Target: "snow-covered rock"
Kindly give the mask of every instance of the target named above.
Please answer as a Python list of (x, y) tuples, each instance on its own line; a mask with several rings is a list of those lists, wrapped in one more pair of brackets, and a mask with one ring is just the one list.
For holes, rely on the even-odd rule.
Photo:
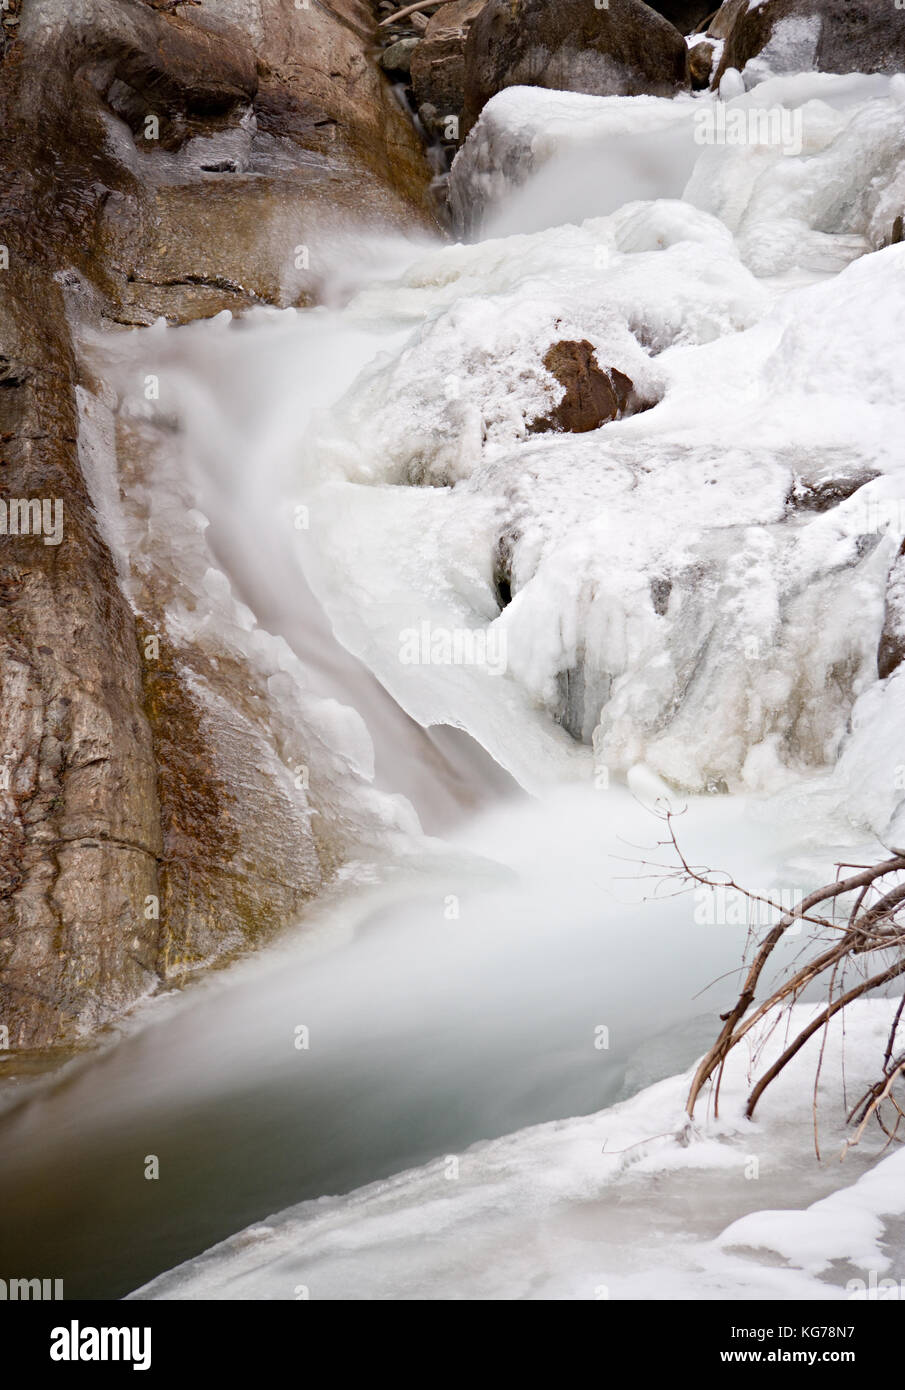
[[(324, 424), (317, 448), (329, 521), (317, 533), (312, 578), (346, 643), (366, 658), (401, 703), (419, 720), (462, 722), (525, 786), (538, 787), (555, 766), (625, 772), (641, 760), (681, 788), (778, 788), (791, 775), (833, 767), (857, 700), (875, 680), (888, 570), (902, 537), (880, 501), (901, 495), (903, 360), (897, 346), (905, 283), (905, 246), (881, 247), (905, 168), (904, 80), (807, 74), (773, 81), (722, 106), (749, 116), (758, 95), (800, 122), (801, 153), (752, 142), (697, 144), (692, 134), (697, 112), (713, 114), (715, 103), (604, 99), (522, 90), (503, 93), (487, 110), (488, 130), (510, 132), (514, 166), (522, 164), (526, 130), (517, 111), (558, 111), (563, 124), (540, 138), (583, 150), (618, 129), (680, 131), (698, 156), (684, 198), (629, 202), (607, 217), (440, 250), (411, 266), (398, 283), (362, 294), (348, 310), (357, 323), (393, 314), (400, 344), (377, 356)], [(563, 390), (542, 365), (553, 341), (590, 342), (599, 362), (627, 374), (655, 408), (584, 435), (534, 435), (530, 423), (555, 409)], [(399, 661), (399, 632), (423, 621), (451, 630), (478, 628), (506, 647), (506, 672), (488, 692), (486, 670), (464, 664), (453, 674)], [(355, 534), (355, 592), (337, 582), (351, 527)], [(546, 165), (525, 192), (557, 212)], [(483, 119), (460, 158), (464, 172), (481, 141)], [(396, 543), (386, 545), (389, 510)]]
[(905, 67), (905, 12), (893, 3), (877, 5), (873, 0), (753, 0), (727, 0), (715, 22), (728, 30), (721, 66), (716, 75), (717, 83), (729, 68), (742, 71), (744, 79), (750, 85), (768, 75), (816, 70), (829, 73), (897, 73)]
[(525, 85), (596, 94), (636, 95), (646, 93), (667, 96), (689, 88), (686, 42), (676, 27), (641, 0), (611, 0), (603, 7), (580, 0), (489, 0), (471, 25), (465, 47), (465, 131), (470, 130), (488, 99), (506, 87)]

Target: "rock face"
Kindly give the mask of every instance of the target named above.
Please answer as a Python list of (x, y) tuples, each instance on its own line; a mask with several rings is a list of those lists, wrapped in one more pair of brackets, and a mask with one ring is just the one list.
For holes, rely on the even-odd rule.
[(707, 34), (716, 39), (727, 39), (738, 16), (747, 8), (748, 0), (724, 0), (723, 4), (712, 17), (707, 27)]
[(146, 717), (134, 620), (119, 589), (112, 559), (99, 538), (79, 469), (76, 442), (78, 419), (71, 387), (76, 368), (65, 324), (62, 292), (47, 272), (44, 285), (12, 256), (0, 318), (3, 377), (0, 392), (0, 482), (4, 499), (49, 499), (62, 513), (62, 541), (45, 546), (45, 534), (0, 535), (0, 1016), (11, 1048), (45, 1045), (84, 1031), (136, 998), (153, 980), (160, 923), (143, 917), (146, 898), (157, 894), (158, 859), (162, 849), (151, 728)]
[(675, 26), (640, 0), (611, 0), (607, 9), (597, 9), (586, 0), (489, 0), (469, 29), (465, 50), (465, 82), (464, 127), (467, 134), (487, 101), (505, 87), (528, 85), (600, 95), (672, 95), (689, 88), (687, 46)]
[[(290, 920), (342, 856), (347, 829), (334, 824), (343, 813), (325, 797), (317, 834), (311, 830), (312, 799), (282, 766), (268, 706), (267, 680), (233, 654), (178, 649), (168, 642), (161, 617), (168, 595), (124, 595), (125, 575), (102, 538), (86, 485), (79, 417), (103, 388), (87, 377), (69, 323), (146, 324), (162, 313), (174, 323), (258, 303), (305, 303), (315, 295), (329, 239), (350, 208), (394, 229), (430, 225), (429, 176), (416, 136), (372, 59), (373, 17), (365, 0), (336, 0), (302, 9), (277, 0), (194, 5), (182, 16), (160, 0), (78, 0), (67, 7), (31, 0), (17, 25), (3, 24), (0, 79), (2, 229), (0, 233), (0, 898), (0, 1022), (14, 1050), (68, 1043), (122, 1010), (157, 983), (242, 946)], [(140, 464), (120, 430), (120, 487), (140, 486)], [(153, 661), (147, 657), (147, 636), (160, 638)]]
[(899, 668), (905, 658), (905, 541), (904, 541), (891, 568), (887, 585), (886, 608), (884, 625), (878, 650), (878, 674), (881, 679), (885, 679)]
[(464, 102), (465, 80), (465, 45), (471, 25), (483, 9), (488, 0), (454, 0), (439, 9), (433, 16), (412, 58), (411, 71), (415, 99), (425, 126), (432, 131), (443, 131), (447, 119), (451, 116), (461, 119)]
[(819, 71), (834, 73), (862, 72), (891, 74), (905, 69), (905, 10), (867, 0), (765, 0), (756, 8), (730, 0), (717, 15), (709, 31), (717, 37), (726, 36), (726, 44), (715, 81), (729, 68), (743, 69), (753, 59), (769, 60), (776, 71), (799, 70), (806, 64)]
[(582, 433), (594, 430), (627, 412), (634, 397), (633, 382), (615, 367), (604, 372), (597, 363), (593, 345), (586, 340), (576, 342), (562, 341), (553, 345), (544, 357), (544, 366), (566, 390), (563, 398), (549, 416), (536, 420), (530, 427), (532, 432), (539, 433), (554, 430)]

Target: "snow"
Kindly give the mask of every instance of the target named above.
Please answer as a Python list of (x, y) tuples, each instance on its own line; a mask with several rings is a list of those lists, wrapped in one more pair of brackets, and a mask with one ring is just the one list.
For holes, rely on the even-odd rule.
[(691, 98), (603, 97), (526, 87), (510, 87), (491, 98), (454, 162), (449, 185), (450, 206), (456, 223), (463, 232), (503, 235), (519, 230), (533, 230), (614, 211), (632, 200), (680, 196), (695, 159), (688, 135), (695, 105)]
[[(810, 1152), (811, 1071), (820, 1040), (814, 1039), (795, 1072), (785, 1072), (764, 1099), (754, 1122), (741, 1117), (748, 1079), (744, 1060), (734, 1056), (723, 1080), (720, 1117), (687, 1127), (683, 1107), (690, 1076), (671, 1077), (594, 1116), (545, 1125), (450, 1156), (339, 1198), (324, 1197), (267, 1218), (137, 1291), (132, 1298), (197, 1299), (666, 1299), (679, 1298), (843, 1300), (855, 1296), (848, 1283), (890, 1269), (892, 1252), (883, 1238), (904, 1210), (905, 1153), (897, 1152), (872, 1169), (852, 1150), (841, 1173), (843, 1188), (825, 1195), (841, 1179), (837, 1151), (820, 1167)], [(869, 1078), (891, 1017), (892, 1005), (879, 1002), (851, 1009), (845, 1053), (850, 1091)], [(830, 1030), (819, 1093), (825, 1149), (839, 1142), (839, 1076), (841, 1065), (841, 1028)], [(778, 1044), (767, 1043), (758, 1063), (767, 1065)], [(793, 1024), (804, 1022), (806, 1006), (798, 1006)]]
[[(269, 421), (254, 447), (230, 404), (227, 427), (191, 394), (212, 389), (186, 374), (190, 330), (158, 335), (169, 406), (189, 417), (192, 448), (230, 459), (231, 476), (258, 528), (277, 535), (283, 588), (305, 577), (342, 643), (419, 725), (464, 728), (529, 791), (606, 771), (617, 779), (642, 762), (678, 789), (780, 792), (800, 777), (831, 773), (845, 746), (855, 705), (872, 691), (888, 568), (898, 540), (895, 521), (871, 522), (868, 504), (902, 495), (903, 359), (898, 347), (905, 287), (903, 246), (883, 247), (905, 196), (905, 77), (780, 75), (722, 105), (738, 113), (781, 110), (800, 123), (801, 155), (765, 144), (696, 144), (695, 120), (720, 105), (715, 99), (602, 98), (516, 87), (494, 97), (458, 158), (452, 186), (472, 205), (485, 185), (507, 190), (507, 218), (526, 227), (476, 243), (404, 251), (397, 242), (336, 264), (337, 308), (217, 329), (216, 361), (244, 402), (252, 393), (241, 377), (254, 351), (254, 417)], [(588, 340), (600, 365), (626, 372), (649, 409), (583, 436), (531, 433), (562, 392), (542, 362), (552, 342)], [(506, 662), (411, 663), (404, 637), (426, 626), (443, 641), (482, 640)], [(851, 798), (855, 822), (876, 835), (897, 812), (898, 799), (872, 789)], [(604, 200), (604, 214), (568, 222), (572, 185)], [(822, 510), (818, 492), (829, 483), (852, 498)], [(300, 503), (311, 517), (302, 533), (286, 523)], [(362, 738), (349, 735), (358, 768), (368, 775)], [(500, 612), (499, 575), (508, 579), (513, 600)], [(633, 140), (661, 153), (648, 168)], [(155, 366), (145, 338), (141, 339), (142, 368)], [(592, 160), (581, 180), (573, 161)]]
[(893, 1264), (883, 1239), (887, 1231), (886, 1219), (905, 1216), (905, 1151), (898, 1150), (863, 1175), (854, 1185), (840, 1189), (801, 1211), (761, 1211), (739, 1219), (721, 1234), (718, 1244), (727, 1249), (743, 1247), (771, 1251), (814, 1275), (820, 1275), (831, 1269), (835, 1261), (845, 1260), (861, 1270), (885, 1273)]
[[(393, 695), (418, 721), (462, 724), (532, 791), (563, 776), (588, 776), (593, 760), (618, 776), (642, 760), (677, 787), (778, 790), (793, 776), (834, 766), (855, 704), (872, 683), (895, 527), (864, 524), (869, 499), (901, 491), (903, 358), (896, 345), (905, 289), (902, 247), (864, 254), (889, 236), (905, 148), (900, 79), (808, 75), (773, 79), (730, 106), (779, 105), (802, 119), (803, 153), (794, 159), (763, 145), (701, 147), (684, 198), (628, 203), (606, 217), (439, 250), (415, 262), (397, 282), (362, 292), (345, 312), (357, 324), (392, 321), (409, 331), (398, 348), (379, 352), (323, 423), (312, 452), (327, 475), (309, 575), (343, 642), (364, 657)], [(592, 144), (616, 126), (650, 136), (667, 123), (690, 131), (696, 104), (585, 97), (515, 88), (489, 104), (487, 144), (478, 125), (459, 161), (480, 150), (504, 177), (524, 164), (523, 142)], [(584, 436), (535, 435), (528, 429), (560, 390), (542, 367), (546, 348), (558, 339), (591, 341), (600, 364), (625, 371), (655, 408)], [(485, 671), (400, 667), (398, 633), (423, 619), (445, 628), (499, 628), (506, 640), (508, 670), (488, 697)], [(833, 477), (856, 493), (840, 506), (815, 511), (807, 495)], [(501, 553), (510, 565), (513, 601), (499, 616), (492, 578)]]

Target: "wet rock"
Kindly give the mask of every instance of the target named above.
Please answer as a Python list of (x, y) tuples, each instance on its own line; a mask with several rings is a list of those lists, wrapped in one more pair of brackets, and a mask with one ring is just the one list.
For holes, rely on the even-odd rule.
[(803, 66), (830, 73), (894, 73), (905, 69), (905, 12), (894, 5), (877, 5), (871, 0), (765, 0), (756, 7), (747, 6), (743, 0), (730, 0), (722, 8), (708, 32), (727, 39), (715, 82), (731, 67), (741, 71), (751, 60), (760, 59), (776, 71), (801, 70)]
[[(63, 11), (36, 0), (3, 68), (22, 166), (35, 146), (30, 191), (45, 200), (31, 221), (44, 243), (51, 233), (58, 263), (78, 270), (104, 295), (103, 315), (127, 323), (148, 323), (161, 313), (174, 322), (262, 302), (286, 306), (316, 297), (340, 228), (351, 218), (394, 230), (434, 224), (429, 174), (417, 136), (372, 59), (373, 20), (365, 0), (342, 0), (332, 10), (287, 6), (264, 0), (251, 26), (235, 6), (193, 8), (186, 17), (150, 8), (139, 0), (82, 0)], [(51, 69), (57, 76), (52, 88), (41, 77)], [(51, 207), (51, 187), (64, 192)]]
[(410, 76), (413, 52), (418, 48), (420, 40), (416, 38), (411, 37), (400, 39), (388, 46), (382, 53), (380, 57), (380, 65), (385, 72), (395, 76)]
[(433, 132), (444, 129), (450, 117), (461, 120), (464, 103), (465, 75), (465, 45), (470, 27), (485, 6), (486, 0), (454, 0), (449, 4), (443, 5), (432, 17), (412, 59), (411, 70), (414, 94), (420, 111), (428, 110), (427, 127)]
[(668, 613), (669, 603), (673, 587), (673, 581), (664, 575), (650, 579), (650, 589), (652, 605), (656, 614), (663, 617)]
[(856, 472), (834, 472), (830, 470), (811, 476), (797, 476), (786, 498), (786, 506), (791, 509), (819, 513), (830, 510), (845, 501), (878, 476), (877, 471), (864, 469)]
[(552, 346), (544, 358), (544, 366), (566, 390), (563, 398), (550, 415), (534, 421), (530, 428), (535, 433), (557, 430), (576, 433), (588, 432), (631, 411), (635, 401), (633, 382), (614, 367), (604, 371), (598, 365), (592, 343), (583, 340), (578, 342), (562, 341)]
[(696, 90), (702, 90), (710, 86), (718, 50), (717, 41), (705, 35), (698, 41), (689, 46), (689, 70), (692, 87)]
[(747, 6), (749, 0), (724, 0), (724, 2), (710, 18), (706, 25), (700, 27), (699, 32), (705, 32), (709, 36), (718, 40), (728, 38), (736, 18)]
[(71, 386), (76, 367), (64, 319), (62, 291), (47, 274), (42, 279), (14, 260), (4, 276), (0, 339), (7, 369), (0, 397), (0, 486), (4, 498), (51, 499), (62, 511), (60, 544), (44, 545), (45, 534), (0, 535), (0, 1016), (12, 1049), (51, 1046), (90, 1031), (155, 985), (159, 922), (145, 915), (145, 905), (157, 895), (161, 843), (151, 731), (145, 712), (134, 621), (95, 523), (80, 469), (77, 445), (78, 423)]
[[(70, 323), (148, 324), (161, 313), (174, 323), (262, 302), (283, 305), (314, 299), (338, 231), (352, 215), (395, 230), (431, 227), (430, 174), (417, 137), (373, 60), (374, 18), (365, 0), (306, 8), (263, 0), (251, 11), (232, 0), (180, 10), (139, 0), (31, 0), (18, 25), (2, 27), (0, 194), (4, 206), (0, 314), (0, 496), (59, 503), (64, 525), (59, 545), (38, 534), (0, 534), (0, 1019), (15, 1050), (66, 1044), (121, 1012), (164, 979), (243, 948), (294, 919), (344, 853), (335, 800), (324, 799), (316, 832), (268, 733), (266, 689), (236, 653), (164, 650), (167, 672), (142, 657), (148, 624), (161, 631), (163, 606), (138, 613), (98, 525), (83, 473), (84, 432), (77, 401), (91, 383), (71, 336)], [(122, 435), (120, 473), (143, 467)]]
[(516, 531), (508, 530), (499, 539), (495, 548), (493, 558), (493, 582), (495, 595), (501, 612), (511, 603), (513, 596), (513, 570), (514, 552), (520, 538)]
[(687, 46), (675, 26), (640, 0), (610, 0), (608, 8), (598, 9), (586, 0), (489, 0), (470, 27), (465, 48), (465, 97), (463, 119), (466, 134), (477, 119), (485, 103), (499, 91), (517, 84), (603, 95), (672, 95), (689, 88)]
[(905, 541), (904, 541), (891, 568), (887, 584), (885, 619), (878, 650), (877, 666), (879, 678), (884, 680), (900, 667), (905, 657)]

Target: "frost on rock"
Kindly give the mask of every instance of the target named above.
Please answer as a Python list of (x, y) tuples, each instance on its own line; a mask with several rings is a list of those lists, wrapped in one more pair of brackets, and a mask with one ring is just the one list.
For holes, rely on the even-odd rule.
[(816, 60), (823, 22), (819, 14), (805, 16), (793, 15), (778, 19), (767, 43), (759, 53), (745, 64), (742, 75), (747, 87), (752, 87), (770, 77), (787, 73), (800, 73), (809, 71), (816, 66)]
[[(889, 242), (905, 150), (901, 79), (808, 75), (765, 82), (756, 95), (801, 117), (802, 151), (794, 156), (763, 145), (695, 145), (698, 161), (684, 198), (630, 202), (605, 217), (438, 250), (416, 261), (395, 284), (365, 291), (346, 310), (359, 328), (390, 315), (401, 331), (323, 421), (315, 450), (325, 477), (324, 506), (346, 530), (319, 529), (312, 580), (342, 636), (417, 720), (462, 724), (528, 787), (595, 763), (618, 775), (642, 761), (683, 790), (777, 789), (792, 775), (832, 767), (847, 736), (854, 703), (875, 683), (889, 569), (901, 539), (893, 501), (905, 485), (896, 440), (902, 437), (905, 363), (898, 344), (905, 301), (905, 248)], [(552, 344), (588, 342), (599, 365), (625, 374), (652, 408), (584, 434), (532, 432), (533, 420), (554, 416), (564, 390), (543, 365)], [(506, 673), (488, 686), (487, 671), (400, 665), (399, 631), (420, 620), (491, 633), (506, 649)], [(653, 130), (664, 120), (660, 102), (585, 97), (606, 126), (615, 108), (629, 108)], [(502, 94), (487, 127), (495, 140), (509, 111), (527, 111), (535, 96), (522, 89)], [(570, 94), (537, 93), (538, 109), (570, 111)], [(347, 570), (350, 526), (355, 536), (354, 594), (332, 571)], [(745, 112), (754, 93), (730, 103)]]

